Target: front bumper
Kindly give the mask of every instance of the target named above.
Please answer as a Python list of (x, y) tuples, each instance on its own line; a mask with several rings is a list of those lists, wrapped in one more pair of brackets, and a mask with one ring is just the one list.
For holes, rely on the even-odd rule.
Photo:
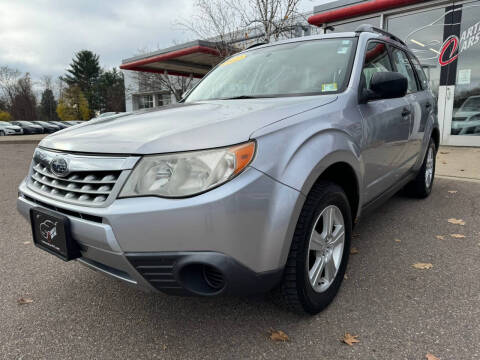
[[(279, 281), (288, 253), (293, 232), (304, 198), (299, 192), (274, 180), (253, 168), (248, 168), (245, 172), (231, 181), (206, 193), (186, 199), (168, 199), (152, 197), (117, 199), (107, 207), (95, 208), (68, 204), (42, 196), (28, 188), (25, 181), (19, 186), (18, 211), (28, 219), (30, 208), (37, 206), (53, 209), (70, 218), (72, 236), (80, 244), (82, 256), (79, 261), (92, 268), (148, 290), (174, 293), (212, 295), (223, 293), (235, 294), (267, 291)], [(207, 273), (225, 282), (222, 287), (206, 291), (199, 276)]]

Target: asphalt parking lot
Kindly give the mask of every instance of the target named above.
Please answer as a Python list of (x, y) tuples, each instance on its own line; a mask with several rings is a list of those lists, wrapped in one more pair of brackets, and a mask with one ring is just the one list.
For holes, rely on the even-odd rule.
[[(0, 358), (7, 359), (207, 359), (424, 359), (428, 352), (442, 360), (480, 359), (480, 183), (437, 179), (431, 196), (425, 200), (414, 200), (398, 195), (359, 223), (352, 245), (359, 251), (351, 256), (346, 278), (337, 298), (327, 310), (314, 317), (303, 317), (287, 312), (266, 297), (240, 298), (181, 298), (139, 292), (127, 285), (86, 268), (75, 262), (66, 263), (32, 246), (30, 225), (16, 212), (17, 185), (26, 174), (35, 144), (0, 144), (0, 272)], [(273, 342), (267, 334), (270, 329), (283, 330), (291, 339), (286, 342)], [(358, 335), (359, 343), (349, 346), (339, 340), (345, 332)], [(412, 267), (416, 263), (432, 263), (432, 269), (422, 270)], [(465, 226), (448, 223), (449, 218), (465, 220)], [(20, 305), (16, 301), (22, 297), (32, 299), (32, 303)], [(461, 234), (465, 238), (453, 238), (450, 234)]]

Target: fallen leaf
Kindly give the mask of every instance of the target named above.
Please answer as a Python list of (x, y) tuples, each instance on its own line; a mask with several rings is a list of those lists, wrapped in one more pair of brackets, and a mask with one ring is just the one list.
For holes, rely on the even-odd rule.
[(287, 334), (281, 330), (276, 330), (270, 329), (270, 339), (274, 341), (283, 341), (281, 342), (289, 341), (289, 338)]
[(31, 243), (30, 241), (26, 241), (22, 243), (25, 245), (27, 245)]
[(18, 299), (17, 302), (19, 305), (30, 304), (28, 303), (33, 303), (33, 300), (29, 298), (22, 297)]
[(353, 247), (350, 249), (350, 254), (358, 254), (359, 252), (357, 248)]
[(446, 161), (442, 161), (442, 164), (447, 164), (447, 162)]
[(449, 154), (449, 152), (444, 152), (440, 151), (440, 154)]
[(351, 334), (346, 332), (341, 340), (343, 342), (349, 345), (349, 346), (353, 346), (354, 343), (358, 343), (361, 342), (357, 339), (358, 337), (358, 335), (351, 335)]
[(399, 239), (395, 239), (395, 242), (399, 243), (402, 241)]
[(429, 263), (416, 263), (412, 265), (414, 268), (423, 270), (430, 269), (433, 267), (433, 264)]
[(461, 219), (451, 218), (449, 218), (448, 221), (450, 223), (459, 225), (463, 226), (465, 225), (465, 221)]
[(344, 274), (344, 279), (347, 280), (348, 279), (348, 275), (346, 274)]
[(458, 192), (457, 190), (449, 190), (448, 193), (454, 194)]
[(167, 346), (165, 343), (163, 346), (163, 347), (164, 352), (167, 348)]
[(426, 357), (427, 360), (440, 360), (439, 358), (430, 353), (427, 353), (425, 357)]
[(461, 234), (451, 234), (449, 235), (453, 238), (465, 238), (465, 235)]
[(466, 171), (464, 169), (460, 169), (461, 173), (462, 172)]
[(444, 240), (444, 236), (440, 235), (436, 235), (436, 238), (440, 240)]

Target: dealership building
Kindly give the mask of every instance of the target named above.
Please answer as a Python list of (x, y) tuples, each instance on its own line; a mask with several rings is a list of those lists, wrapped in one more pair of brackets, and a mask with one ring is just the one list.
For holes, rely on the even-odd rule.
[[(427, 73), (431, 88), (438, 98), (438, 116), (441, 133), (441, 143), (445, 145), (468, 146), (480, 146), (480, 0), (473, 1), (407, 0), (339, 0), (314, 7), (312, 15), (308, 17), (308, 24), (301, 24), (301, 31), (294, 31), (299, 36), (321, 32), (332, 32), (354, 31), (361, 24), (369, 24), (388, 31), (401, 38), (416, 55)], [(156, 72), (168, 72), (174, 75), (201, 77), (222, 58), (212, 43), (198, 41), (177, 46), (123, 61), (121, 68), (125, 70)], [(136, 94), (128, 96), (127, 109), (132, 110), (136, 107), (130, 99), (135, 99)], [(165, 99), (166, 94), (162, 93), (161, 98)]]

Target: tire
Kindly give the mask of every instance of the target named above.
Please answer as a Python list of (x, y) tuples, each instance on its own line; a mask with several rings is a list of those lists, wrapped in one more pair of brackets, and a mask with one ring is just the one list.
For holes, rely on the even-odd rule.
[[(311, 190), (306, 200), (302, 210), (295, 230), (282, 281), (278, 289), (286, 305), (292, 310), (298, 313), (316, 314), (324, 309), (331, 303), (338, 291), (344, 277), (349, 255), (352, 226), (352, 217), (348, 199), (342, 188), (332, 182), (320, 181)], [(324, 248), (325, 242), (329, 242), (327, 233), (329, 229), (325, 226), (329, 213), (333, 214), (333, 227), (332, 237), (340, 234), (341, 227), (339, 220), (343, 221), (343, 246), (340, 252), (340, 239), (334, 247), (332, 251)], [(334, 263), (336, 271), (332, 281), (331, 272), (333, 273), (330, 261)], [(315, 231), (318, 242), (309, 240)], [(319, 274), (316, 281), (312, 281), (310, 274)], [(322, 271), (321, 267), (322, 258), (324, 262)], [(315, 273), (314, 269), (321, 269)], [(314, 251), (309, 247), (315, 247)], [(330, 244), (335, 243), (332, 239)], [(329, 268), (331, 273), (327, 274)]]
[(425, 198), (429, 196), (432, 190), (434, 181), (436, 160), (436, 147), (433, 139), (430, 139), (429, 145), (425, 155), (425, 157), (421, 167), (415, 179), (411, 182), (405, 188), (407, 195), (418, 198)]
[(0, 136), (5, 136), (5, 133), (2, 131), (0, 131)]

